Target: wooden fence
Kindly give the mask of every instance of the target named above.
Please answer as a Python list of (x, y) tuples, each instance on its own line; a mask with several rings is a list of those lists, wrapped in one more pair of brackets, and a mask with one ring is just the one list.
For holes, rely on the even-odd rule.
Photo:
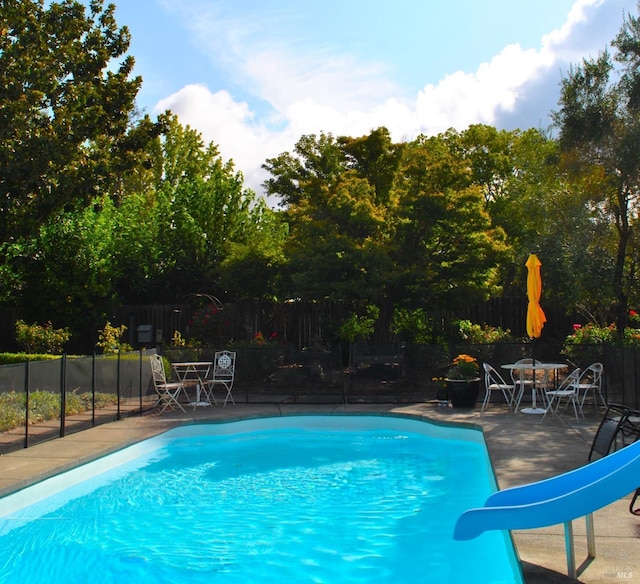
[[(111, 324), (116, 326), (125, 325), (127, 330), (125, 341), (134, 348), (169, 346), (176, 330), (184, 339), (197, 333), (213, 346), (220, 346), (230, 343), (250, 343), (260, 336), (266, 341), (275, 341), (299, 348), (328, 348), (336, 343), (338, 326), (349, 316), (350, 308), (343, 303), (329, 302), (290, 302), (280, 303), (258, 302), (239, 302), (215, 307), (204, 299), (193, 297), (190, 303), (122, 306), (114, 312)], [(469, 319), (472, 323), (493, 325), (510, 330), (517, 339), (525, 336), (526, 297), (499, 298), (480, 304), (467, 307), (457, 312), (435, 312), (430, 315), (445, 331), (455, 319)], [(548, 320), (543, 331), (543, 339), (555, 340), (564, 338), (572, 332), (574, 319), (549, 306), (546, 310)], [(1, 309), (0, 314), (0, 352), (13, 352), (19, 350), (15, 338), (15, 321), (19, 316), (14, 309)], [(395, 341), (389, 329), (391, 310), (383, 308), (373, 336), (370, 340), (374, 344), (388, 344)], [(91, 353), (95, 349), (89, 341), (88, 345), (73, 350), (82, 353)], [(84, 336), (98, 336), (96, 332)]]

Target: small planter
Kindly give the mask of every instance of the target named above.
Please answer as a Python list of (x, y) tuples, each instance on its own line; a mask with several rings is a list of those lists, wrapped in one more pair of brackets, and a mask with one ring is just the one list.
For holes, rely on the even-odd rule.
[(477, 378), (469, 380), (460, 380), (446, 379), (447, 389), (452, 406), (458, 408), (472, 408), (476, 406), (480, 388), (480, 378)]

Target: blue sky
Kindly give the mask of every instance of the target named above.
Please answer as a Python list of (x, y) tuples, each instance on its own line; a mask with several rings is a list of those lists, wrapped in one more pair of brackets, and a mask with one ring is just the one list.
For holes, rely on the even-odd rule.
[(140, 108), (154, 115), (170, 108), (184, 123), (199, 130), (206, 142), (216, 142), (224, 159), (231, 159), (245, 176), (246, 185), (259, 192), (265, 176), (259, 167), (266, 159), (293, 148), (300, 135), (324, 132), (359, 137), (380, 126), (387, 126), (395, 140), (411, 139), (421, 133), (434, 134), (452, 127), (461, 131), (473, 123), (484, 123), (507, 129), (549, 126), (548, 113), (556, 107), (560, 81), (571, 65), (606, 48), (619, 30), (625, 13), (638, 14), (636, 0), (454, 0), (447, 2), (424, 0), (325, 0), (321, 3), (302, 0), (116, 0), (117, 24), (128, 26), (132, 34), (130, 53), (136, 58), (136, 72), (145, 80), (137, 101)]

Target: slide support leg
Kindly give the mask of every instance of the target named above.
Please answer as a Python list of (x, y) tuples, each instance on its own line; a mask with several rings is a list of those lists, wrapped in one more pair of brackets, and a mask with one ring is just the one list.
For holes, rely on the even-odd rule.
[(590, 513), (585, 516), (586, 524), (587, 543), (588, 551), (588, 558), (596, 558), (595, 532), (594, 525), (593, 513)]
[(569, 577), (576, 579), (577, 577), (575, 558), (575, 551), (572, 520), (564, 523), (566, 556), (567, 562), (567, 568)]

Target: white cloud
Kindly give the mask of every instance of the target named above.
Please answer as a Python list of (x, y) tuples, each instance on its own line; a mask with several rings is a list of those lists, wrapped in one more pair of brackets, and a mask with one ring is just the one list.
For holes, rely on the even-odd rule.
[(273, 133), (253, 121), (253, 115), (247, 104), (235, 101), (227, 91), (212, 92), (203, 85), (189, 85), (160, 101), (155, 108), (156, 113), (170, 110), (177, 115), (182, 123), (198, 130), (202, 135), (206, 143), (213, 142), (220, 147), (222, 157), (226, 160), (233, 159), (236, 169), (243, 172), (246, 186), (258, 191), (265, 177), (261, 167), (267, 157), (272, 156), (289, 147), (289, 143), (275, 140)]
[(512, 111), (516, 105), (521, 86), (544, 67), (548, 67), (550, 59), (542, 53), (531, 50), (524, 51), (517, 45), (510, 45), (488, 63), (483, 63), (475, 73), (464, 73), (460, 71), (447, 76), (436, 85), (427, 85), (419, 94), (416, 101), (416, 108), (419, 124), (425, 133), (438, 133), (451, 127), (461, 130), (474, 123), (494, 124), (498, 110)]
[(243, 171), (247, 186), (259, 192), (265, 176), (260, 167), (266, 159), (292, 148), (303, 134), (330, 132), (336, 135), (362, 135), (379, 126), (387, 126), (396, 140), (409, 139), (420, 133), (438, 133), (451, 127), (461, 130), (474, 122), (512, 128), (548, 124), (547, 115), (556, 102), (562, 67), (602, 48), (597, 43), (610, 41), (620, 27), (625, 0), (578, 0), (561, 28), (543, 37), (540, 50), (524, 50), (516, 44), (507, 46), (489, 62), (482, 63), (474, 73), (459, 71), (446, 76), (439, 83), (427, 85), (412, 98), (400, 95), (398, 89), (384, 79), (384, 70), (376, 64), (364, 64), (317, 49), (308, 51), (294, 39), (291, 46), (268, 38), (257, 31), (219, 17), (214, 20), (200, 14), (196, 30), (200, 42), (217, 58), (221, 53), (247, 87), (271, 107), (271, 117), (257, 120), (247, 103), (235, 100), (227, 91), (213, 91), (203, 85), (189, 85), (158, 103), (155, 111), (171, 109), (181, 120), (202, 132), (204, 139), (219, 144), (223, 158), (233, 158), (237, 168)]

